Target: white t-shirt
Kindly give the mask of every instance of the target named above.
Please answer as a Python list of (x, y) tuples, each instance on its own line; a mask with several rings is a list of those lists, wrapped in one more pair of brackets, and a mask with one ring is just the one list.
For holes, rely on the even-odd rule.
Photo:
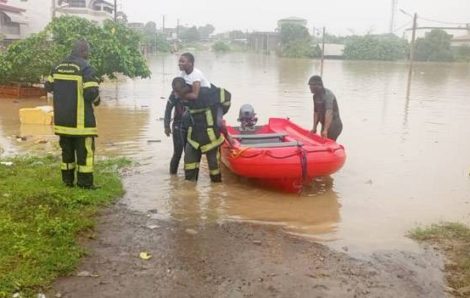
[(211, 83), (210, 82), (204, 75), (201, 71), (193, 67), (193, 71), (189, 74), (188, 74), (184, 71), (181, 72), (180, 76), (184, 79), (187, 84), (192, 86), (194, 82), (199, 81), (201, 85), (201, 87), (211, 87)]

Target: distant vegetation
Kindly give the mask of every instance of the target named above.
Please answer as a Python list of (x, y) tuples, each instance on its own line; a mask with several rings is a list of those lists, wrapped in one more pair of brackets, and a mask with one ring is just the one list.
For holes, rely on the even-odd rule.
[(448, 34), (442, 30), (432, 30), (423, 38), (417, 38), (416, 43), (415, 57), (417, 61), (454, 61), (454, 54), (451, 49), (450, 44), (452, 36)]
[[(178, 26), (177, 31), (177, 41), (175, 33), (172, 37), (156, 31), (156, 23), (150, 22), (145, 25), (143, 38), (147, 51), (168, 52), (175, 47), (171, 43), (177, 43), (179, 48), (191, 48), (203, 50), (211, 49), (216, 52), (241, 51), (248, 49), (250, 33), (237, 30), (222, 33), (214, 34), (215, 27), (209, 24), (202, 26)], [(390, 61), (407, 60), (410, 52), (410, 45), (408, 41), (393, 34), (374, 34), (342, 36), (325, 33), (325, 43), (344, 44), (343, 58), (349, 60), (369, 60)], [(437, 29), (430, 32), (423, 38), (417, 38), (415, 46), (415, 61), (447, 61), (470, 62), (470, 46), (451, 47), (451, 36), (442, 30)], [(287, 23), (282, 25), (279, 31), (279, 47), (276, 52), (282, 57), (301, 58), (317, 58), (321, 56), (321, 47), (322, 38), (318, 36), (311, 36), (307, 28), (301, 25)]]
[(392, 34), (387, 34), (383, 35), (376, 35), (354, 36), (347, 39), (345, 44), (344, 55), (345, 59), (356, 60), (379, 60), (390, 61), (399, 60), (405, 58), (408, 52), (408, 46), (407, 41)]
[(212, 46), (212, 50), (216, 52), (225, 52), (230, 51), (230, 46), (225, 43), (226, 42), (220, 41), (216, 41)]
[(312, 39), (306, 27), (300, 25), (294, 24), (283, 24), (280, 29), (280, 55), (284, 57), (288, 57), (297, 58), (306, 57), (311, 58), (320, 56), (320, 51), (318, 47), (314, 46)]

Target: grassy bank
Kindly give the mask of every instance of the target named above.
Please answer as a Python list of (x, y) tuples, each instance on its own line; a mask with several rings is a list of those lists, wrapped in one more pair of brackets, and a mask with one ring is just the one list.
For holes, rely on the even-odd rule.
[(470, 229), (462, 224), (454, 223), (443, 223), (438, 225), (437, 224), (424, 228), (416, 228), (409, 233), (410, 237), (419, 241), (423, 241), (439, 247), (445, 254), (449, 260), (445, 266), (448, 283), (451, 288), (456, 290), (455, 294), (466, 297), (470, 297)]
[(57, 157), (49, 156), (45, 157), (19, 157), (0, 161), (0, 297), (11, 297), (12, 293), (21, 292), (23, 297), (33, 296), (57, 277), (71, 272), (84, 252), (78, 245), (77, 239), (80, 234), (90, 230), (94, 224), (94, 216), (98, 207), (102, 206), (123, 194), (123, 189), (118, 172), (119, 168), (129, 164), (127, 160), (114, 160), (101, 162), (96, 165), (95, 174), (95, 181), (103, 188), (93, 191), (76, 188), (68, 188), (62, 185), (60, 175), (60, 165)]

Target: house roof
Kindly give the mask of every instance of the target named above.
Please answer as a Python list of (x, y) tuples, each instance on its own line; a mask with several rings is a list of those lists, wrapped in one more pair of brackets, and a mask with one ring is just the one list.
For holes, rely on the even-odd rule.
[(281, 21), (305, 21), (307, 20), (299, 17), (287, 17), (289, 18), (285, 18), (278, 20)]
[(453, 38), (452, 41), (470, 41), (470, 34), (467, 35), (459, 36)]
[(324, 55), (327, 56), (343, 56), (343, 53), (345, 46), (346, 45), (340, 44), (325, 43)]
[(0, 11), (8, 12), (19, 13), (25, 12), (26, 10), (24, 9), (0, 3)]

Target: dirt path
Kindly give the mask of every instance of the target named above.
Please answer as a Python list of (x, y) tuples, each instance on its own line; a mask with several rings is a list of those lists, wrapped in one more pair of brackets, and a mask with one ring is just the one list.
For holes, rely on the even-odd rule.
[[(335, 252), (324, 246), (283, 232), (278, 227), (229, 222), (199, 226), (189, 226), (182, 222), (156, 220), (149, 215), (128, 210), (121, 202), (101, 213), (96, 238), (85, 244), (90, 252), (73, 276), (58, 280), (46, 297), (267, 297), (445, 297), (440, 259), (435, 252), (429, 251), (419, 255), (396, 252), (386, 252), (372, 255), (368, 260), (355, 259), (342, 252)], [(153, 257), (146, 261), (138, 258), (141, 251), (148, 251)], [(76, 275), (95, 275), (82, 278)]]

